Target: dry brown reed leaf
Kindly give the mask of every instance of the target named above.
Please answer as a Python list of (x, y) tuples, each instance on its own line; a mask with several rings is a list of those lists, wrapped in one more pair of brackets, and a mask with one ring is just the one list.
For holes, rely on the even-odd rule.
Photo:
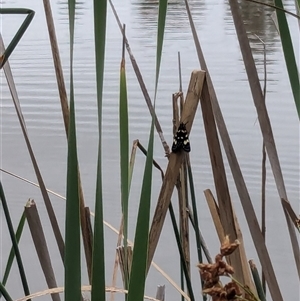
[[(55, 288), (49, 289), (42, 291), (14, 300), (17, 301), (27, 301), (27, 300), (36, 298), (52, 294), (56, 293), (60, 293), (64, 292), (64, 287), (59, 287)], [(114, 292), (127, 294), (128, 292), (129, 291), (120, 288), (112, 287), (106, 287), (106, 292)], [(91, 286), (89, 285), (85, 286), (82, 286), (81, 289), (83, 291), (91, 291)], [(161, 301), (157, 299), (152, 297), (146, 296), (144, 296), (144, 299), (152, 301)]]

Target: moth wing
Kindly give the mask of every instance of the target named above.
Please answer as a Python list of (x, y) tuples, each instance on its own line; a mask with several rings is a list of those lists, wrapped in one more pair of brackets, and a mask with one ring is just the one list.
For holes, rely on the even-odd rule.
[(187, 152), (190, 152), (191, 149), (189, 141), (185, 141), (182, 145), (183, 150)]
[(182, 143), (178, 140), (174, 138), (174, 140), (172, 146), (172, 152), (174, 152), (174, 153), (179, 151), (181, 147)]
[(186, 134), (183, 142), (182, 145), (183, 150), (187, 152), (190, 152), (191, 149), (188, 135)]
[(190, 152), (190, 145), (188, 137), (188, 134), (184, 123), (181, 123), (175, 135), (174, 134), (174, 138), (172, 146), (172, 152), (177, 152), (181, 150), (181, 147), (184, 151), (189, 152)]

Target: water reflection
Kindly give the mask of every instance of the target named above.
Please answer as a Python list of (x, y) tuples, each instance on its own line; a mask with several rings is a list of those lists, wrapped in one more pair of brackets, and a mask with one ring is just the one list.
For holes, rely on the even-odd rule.
[[(261, 41), (256, 37), (258, 36), (266, 45), (266, 53), (272, 53), (276, 49), (276, 45), (279, 40), (277, 31), (271, 16), (274, 10), (270, 7), (265, 6), (255, 3), (247, 1), (240, 1), (240, 6), (245, 26), (248, 36), (253, 53), (259, 64), (263, 64), (263, 45)], [(226, 33), (232, 33), (236, 34), (232, 26), (232, 17), (229, 3), (227, 4), (225, 14), (225, 27)], [(267, 1), (266, 3), (272, 4), (272, 1)]]
[[(272, 53), (276, 47), (279, 40), (278, 34), (271, 16), (274, 10), (271, 8), (247, 1), (241, 1), (240, 4), (245, 25), (253, 52), (257, 59), (258, 64), (263, 64), (263, 45), (256, 35), (267, 45), (266, 49), (268, 53)], [(211, 18), (215, 19), (214, 23), (216, 24), (215, 28), (211, 26), (208, 30), (214, 35), (220, 21), (219, 9), (222, 5), (225, 11), (223, 17), (225, 34), (236, 34), (232, 23), (232, 19), (230, 7), (228, 3), (221, 3), (217, 1), (210, 2), (204, 1), (188, 1), (198, 33), (202, 30), (207, 30), (206, 25), (208, 24), (207, 19)], [(146, 1), (134, 0), (131, 4), (131, 8), (132, 26), (138, 35), (137, 39), (149, 39), (149, 36), (156, 39), (158, 12), (158, 1), (144, 0)], [(184, 1), (171, 1), (168, 6), (168, 11), (166, 23), (166, 35), (165, 39), (176, 40), (180, 39), (185, 40), (191, 38), (191, 31), (187, 15)], [(272, 0), (266, 3), (272, 3)]]
[[(145, 1), (136, 0), (131, 3), (131, 15), (133, 19), (133, 29), (143, 29), (138, 32), (143, 32), (148, 36), (156, 36), (157, 29), (158, 11), (158, 1), (145, 0)], [(166, 36), (166, 39), (179, 39), (183, 36), (191, 33), (186, 11), (185, 5), (184, 1), (170, 1), (168, 5), (166, 24), (166, 28), (165, 32), (172, 35)], [(194, 1), (189, 1), (190, 8), (193, 14), (198, 29), (203, 23), (202, 21), (200, 24), (199, 19), (205, 15), (207, 8), (206, 1), (196, 1), (192, 0)]]
[[(59, 18), (59, 19), (64, 21), (69, 22), (68, 13), (69, 15), (68, 8), (68, 1), (66, 0), (57, 1), (58, 14)], [(82, 15), (84, 15), (84, 11), (88, 9), (86, 1), (76, 1), (75, 4), (75, 17), (76, 21), (80, 20)]]

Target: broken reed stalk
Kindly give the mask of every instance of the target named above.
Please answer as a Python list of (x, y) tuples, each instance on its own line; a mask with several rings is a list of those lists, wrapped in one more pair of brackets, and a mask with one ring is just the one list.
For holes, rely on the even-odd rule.
[(224, 240), (225, 236), (224, 228), (223, 227), (220, 218), (219, 207), (210, 189), (207, 189), (203, 191), (210, 211), (216, 230), (220, 242), (222, 242)]
[[(34, 200), (29, 200), (25, 207), (25, 212), (30, 231), (40, 263), (42, 269), (49, 289), (58, 287), (57, 284), (48, 249), (45, 236), (43, 230), (41, 222), (36, 205)], [(52, 294), (51, 297), (53, 301), (61, 301), (59, 293), (55, 294)]]
[(160, 284), (157, 289), (156, 298), (157, 299), (161, 301), (165, 301), (165, 285), (161, 286)]
[[(187, 193), (186, 176), (186, 169), (184, 166), (186, 161), (184, 157), (183, 163), (181, 167), (179, 179), (180, 183), (179, 185), (180, 189), (178, 190), (179, 206), (179, 217), (180, 233), (182, 246), (184, 254), (185, 261), (187, 266), (189, 277), (190, 275), (190, 258), (189, 235), (189, 221), (187, 209), (188, 207)], [(187, 155), (186, 153), (185, 156)]]
[(120, 268), (122, 276), (123, 282), (124, 287), (125, 285), (125, 279), (130, 279), (131, 268), (132, 260), (133, 255), (132, 246), (128, 245), (127, 247), (126, 256), (125, 258), (125, 250), (124, 246), (120, 246), (117, 248), (118, 258)]
[(172, 95), (172, 99), (173, 117), (173, 134), (174, 136), (179, 125), (180, 116), (178, 104), (178, 98), (179, 100), (182, 94), (181, 92), (177, 93), (173, 93)]
[[(235, 226), (232, 205), (227, 180), (223, 159), (220, 145), (214, 116), (212, 108), (210, 96), (207, 83), (205, 79), (200, 100), (204, 125), (210, 157), (218, 203), (219, 207), (219, 213), (221, 222), (224, 229), (225, 235), (229, 235), (231, 239), (237, 239), (237, 231)], [(243, 270), (242, 265), (243, 267), (240, 251), (238, 250), (230, 255), (230, 264), (234, 267), (235, 271), (236, 277), (241, 283), (245, 283), (250, 286), (251, 284), (247, 282), (245, 277), (246, 271)]]
[[(247, 258), (245, 248), (244, 246), (242, 233), (238, 223), (237, 217), (235, 213), (234, 208), (232, 208), (233, 210), (234, 225), (235, 225), (237, 236), (237, 240), (240, 242), (239, 249), (241, 261), (241, 267), (243, 271), (245, 280), (245, 284), (252, 290), (250, 291), (255, 291), (255, 287), (253, 282), (250, 276), (250, 273), (247, 262)], [(204, 192), (212, 217), (219, 238), (220, 244), (224, 241), (226, 236), (220, 217), (220, 210), (218, 205), (211, 191), (208, 189), (204, 191)], [(229, 264), (230, 258), (226, 258)]]
[[(46, 19), (52, 53), (59, 94), (65, 129), (66, 135), (68, 138), (69, 116), (69, 109), (67, 95), (64, 80), (62, 68), (57, 41), (51, 8), (50, 0), (43, 0)], [(91, 279), (92, 252), (92, 245), (89, 244), (93, 238), (88, 236), (92, 233), (89, 230), (85, 213), (85, 205), (82, 187), (81, 182), (80, 172), (78, 166), (78, 183), (79, 187), (80, 209), (80, 214), (83, 242), (89, 279)]]
[(180, 52), (178, 52), (178, 69), (179, 75), (178, 73), (179, 77), (179, 92), (182, 92), (182, 78), (181, 65), (181, 61)]
[[(149, 235), (148, 270), (151, 263), (157, 246), (164, 222), (176, 181), (179, 174), (179, 171), (184, 155), (181, 151), (177, 153), (171, 153), (165, 175), (160, 192)], [(190, 133), (201, 93), (203, 83), (205, 76), (205, 72), (200, 70), (196, 71), (193, 71), (191, 77), (184, 108), (181, 118), (181, 122), (187, 123), (186, 127), (188, 132)]]

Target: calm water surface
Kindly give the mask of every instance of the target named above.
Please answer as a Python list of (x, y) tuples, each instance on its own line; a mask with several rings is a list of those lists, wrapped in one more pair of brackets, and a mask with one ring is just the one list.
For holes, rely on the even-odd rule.
[[(199, 36), (229, 132), (255, 207), (260, 215), (261, 159), (262, 139), (233, 24), (228, 3), (220, 0), (194, 1), (190, 3)], [(32, 145), (47, 187), (65, 196), (66, 162), (66, 142), (42, 1), (26, 1), (26, 6), (36, 11), (35, 18), (11, 57), (10, 61)], [(281, 162), (289, 199), (296, 211), (299, 207), (299, 127), (278, 35), (270, 17), (271, 11), (243, 2), (243, 11), (260, 77), (263, 81), (263, 46), (253, 34), (257, 34), (266, 44), (267, 56), (267, 103)], [(97, 114), (96, 109), (92, 1), (80, 1), (77, 5), (75, 45), (75, 93), (80, 167), (86, 202), (93, 210), (97, 153)], [(103, 141), (104, 209), (105, 219), (117, 228), (120, 222), (118, 93), (120, 59), (122, 38), (110, 8), (108, 8), (108, 19), (103, 111)], [(172, 114), (171, 93), (178, 91), (177, 52), (181, 52), (183, 86), (186, 91), (191, 71), (199, 67), (183, 1), (170, 1), (168, 12), (156, 111), (167, 141), (172, 143)], [(126, 23), (129, 42), (141, 70), (150, 95), (154, 95), (157, 7), (156, 1), (114, 1), (122, 23)], [(272, 174), (268, 165), (267, 196), (267, 241), (272, 259), (285, 300), (298, 300), (299, 295), (296, 271), (284, 218)], [(1, 72), (1, 105), (0, 109), (1, 167), (32, 181), (36, 180), (3, 73)], [(214, 191), (211, 171), (201, 115), (198, 110), (190, 138), (192, 146), (191, 159), (197, 191), (199, 214), (202, 231), (212, 254), (217, 254), (219, 245), (202, 190), (209, 188)], [(63, 285), (62, 265), (39, 190), (1, 172), (1, 176), (15, 225), (29, 196), (36, 200), (48, 240), (58, 284)], [(150, 122), (149, 114), (128, 58), (127, 67), (130, 125), (130, 140), (139, 139), (143, 146), (147, 145)], [(168, 216), (154, 260), (179, 283), (179, 261), (174, 236)], [(69, 88), (69, 46), (67, 1), (51, 1), (66, 83)], [(45, 289), (46, 285), (27, 226), (20, 244), (32, 292)], [(130, 235), (133, 239), (144, 162), (144, 157), (138, 153), (132, 185), (129, 216), (130, 220)], [(229, 169), (226, 164), (232, 197), (245, 238), (248, 258), (257, 258)], [(147, 295), (154, 295), (158, 284), (167, 284), (167, 300), (178, 300), (178, 296), (172, 286), (154, 270), (150, 271)], [(22, 21), (22, 16), (2, 16), (1, 32), (7, 45)], [(106, 263), (108, 286), (111, 279), (116, 238), (111, 230), (106, 230), (107, 258)], [(10, 246), (4, 218), (1, 213), (1, 274), (4, 270)], [(21, 297), (23, 292), (15, 264), (7, 287), (13, 298)], [(55, 197), (51, 197), (60, 225), (64, 229), (64, 201)], [(164, 169), (167, 163), (158, 137), (156, 137), (155, 158)], [(160, 178), (155, 171), (152, 208), (154, 210), (160, 186)], [(192, 277), (198, 286), (197, 257), (192, 247)], [(4, 7), (24, 7), (24, 1), (2, 1)], [(289, 18), (297, 45), (298, 33), (296, 21)], [(293, 9), (293, 1), (287, 1), (288, 8)], [(87, 283), (85, 269), (82, 282)], [(195, 293), (200, 295), (200, 287)]]

